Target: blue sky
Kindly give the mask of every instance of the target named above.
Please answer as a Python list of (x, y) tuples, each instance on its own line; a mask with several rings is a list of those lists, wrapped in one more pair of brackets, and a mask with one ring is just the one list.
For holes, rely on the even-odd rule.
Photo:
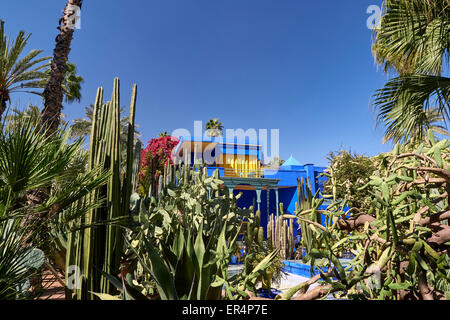
[[(108, 99), (111, 93), (114, 76), (121, 79), (122, 104), (129, 104), (132, 83), (138, 84), (137, 121), (144, 143), (164, 131), (170, 132), (178, 128), (193, 130), (194, 121), (218, 117), (227, 128), (280, 129), (280, 155), (286, 160), (291, 154), (302, 163), (327, 164), (326, 154), (342, 147), (360, 153), (371, 155), (390, 150), (390, 145), (382, 145), (383, 128), (375, 128), (375, 115), (370, 106), (370, 96), (387, 81), (387, 77), (375, 63), (371, 52), (372, 32), (365, 26), (370, 14), (365, 12), (369, 5), (380, 5), (382, 0), (311, 1), (289, 0), (143, 0), (98, 1), (85, 0), (82, 11), (81, 30), (76, 30), (69, 59), (77, 64), (79, 74), (85, 78), (81, 103), (66, 105), (63, 111), (69, 121), (84, 115), (84, 107), (92, 103), (98, 86), (103, 86)], [(58, 20), (65, 4), (65, 0), (48, 0), (44, 1), (19, 0), (0, 2), (0, 18), (6, 20), (6, 31), (14, 36), (21, 29), (32, 33), (28, 48), (43, 49), (45, 55), (52, 55)], [(12, 98), (15, 105), (26, 106), (29, 102), (41, 104), (41, 100), (34, 96), (15, 94)]]

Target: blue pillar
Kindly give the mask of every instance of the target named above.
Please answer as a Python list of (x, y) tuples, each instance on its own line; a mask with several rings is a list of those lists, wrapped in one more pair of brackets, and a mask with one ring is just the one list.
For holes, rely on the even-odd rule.
[(255, 188), (257, 197), (257, 210), (259, 210), (260, 212), (261, 198), (261, 189)]
[(278, 188), (279, 187), (275, 188), (276, 204), (276, 215), (278, 219), (279, 216), (279, 195)]
[(316, 191), (315, 173), (314, 166), (313, 164), (305, 164), (306, 173), (307, 177), (310, 181), (311, 185), (312, 194), (315, 195)]

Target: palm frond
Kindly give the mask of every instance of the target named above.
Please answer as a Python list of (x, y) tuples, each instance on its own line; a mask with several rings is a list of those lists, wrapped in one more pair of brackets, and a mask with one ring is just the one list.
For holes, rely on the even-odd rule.
[(29, 299), (30, 295), (28, 290), (29, 284), (28, 280), (37, 270), (44, 260), (42, 251), (33, 248), (26, 244), (27, 234), (30, 230), (19, 225), (19, 220), (11, 219), (0, 221), (0, 300), (8, 300)]
[(213, 118), (215, 119), (210, 119), (206, 124), (206, 128), (208, 136), (213, 137), (223, 136), (223, 131), (224, 127), (222, 123), (223, 122), (220, 122), (218, 118)]
[(446, 123), (450, 118), (450, 78), (427, 75), (419, 75), (416, 74), (392, 79), (381, 89), (374, 95), (373, 105), (377, 113), (377, 123), (385, 125), (386, 129), (385, 141), (389, 140), (398, 141), (407, 139), (413, 137), (419, 138), (435, 123), (437, 118), (441, 119), (438, 122)]
[(38, 58), (43, 50), (30, 50), (24, 57), (20, 58), (24, 50), (28, 40), (31, 34), (27, 34), (23, 31), (19, 32), (15, 39), (11, 41), (5, 34), (4, 26), (4, 22), (2, 19), (0, 22), (0, 96), (2, 100), (1, 113), (3, 113), (7, 102), (10, 98), (10, 93), (16, 91), (22, 91), (23, 88), (34, 88), (32, 89), (42, 88), (40, 81), (45, 78), (45, 69), (48, 69), (49, 64), (45, 63), (50, 59), (48, 57)]
[(384, 14), (376, 31), (373, 52), (377, 62), (384, 66), (386, 73), (389, 69), (393, 69), (400, 74), (410, 74), (414, 72), (426, 74), (441, 75), (444, 63), (448, 63), (450, 43), (449, 37), (450, 29), (450, 4), (448, 0), (385, 0), (383, 10)]

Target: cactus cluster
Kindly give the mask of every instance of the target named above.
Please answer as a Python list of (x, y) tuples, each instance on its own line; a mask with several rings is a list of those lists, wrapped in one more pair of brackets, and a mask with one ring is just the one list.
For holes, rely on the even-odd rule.
[[(310, 250), (305, 258), (312, 266), (321, 270), (320, 277), (315, 277), (316, 282), (319, 278), (326, 280), (323, 284), (310, 292), (299, 295), (298, 299), (312, 299), (324, 297), (333, 291), (337, 297), (345, 297), (353, 299), (410, 300), (441, 300), (450, 299), (450, 228), (448, 224), (450, 216), (449, 196), (450, 186), (450, 140), (437, 140), (431, 130), (427, 138), (419, 144), (412, 142), (402, 145), (397, 144), (392, 151), (377, 157), (377, 170), (373, 172), (368, 183), (359, 187), (367, 190), (370, 207), (366, 213), (347, 208), (347, 199), (337, 199), (334, 173), (331, 167), (328, 174), (334, 194), (322, 196), (333, 200), (324, 211), (317, 209), (321, 202), (316, 196), (310, 208), (296, 213), (300, 217), (308, 216), (314, 212), (324, 216), (326, 222), (322, 226), (312, 219), (302, 218), (312, 232), (310, 239)], [(339, 257), (348, 250), (355, 256), (345, 267)]]
[(86, 299), (94, 299), (92, 292), (113, 294), (116, 290), (103, 274), (118, 274), (120, 265), (124, 240), (123, 227), (128, 223), (130, 206), (130, 198), (133, 188), (132, 184), (137, 178), (132, 176), (137, 174), (136, 161), (134, 155), (134, 127), (137, 86), (133, 86), (128, 127), (128, 138), (125, 163), (122, 163), (120, 144), (120, 83), (117, 77), (114, 81), (112, 100), (106, 103), (103, 102), (103, 88), (98, 89), (94, 107), (90, 139), (89, 156), (89, 169), (100, 168), (109, 173), (109, 179), (104, 187), (96, 189), (83, 199), (83, 203), (95, 203), (103, 201), (101, 205), (93, 206), (86, 215), (73, 222), (72, 229), (68, 236), (68, 244), (66, 260), (66, 269), (69, 270), (71, 266), (76, 266), (81, 275), (81, 283), (72, 290), (68, 290), (74, 286), (69, 283), (71, 275), (66, 272), (66, 281), (69, 288), (66, 293), (67, 298)]
[(247, 231), (245, 237), (245, 242), (248, 251), (251, 251), (253, 247), (260, 248), (263, 246), (264, 236), (264, 230), (260, 223), (261, 213), (259, 210), (255, 213), (251, 212), (247, 222)]
[[(149, 189), (149, 196), (141, 199), (137, 194), (133, 194), (133, 207), (132, 212), (134, 224), (128, 233), (127, 259), (126, 266), (122, 271), (122, 275), (126, 281), (118, 287), (122, 292), (121, 297), (125, 299), (154, 298), (173, 300), (181, 299), (200, 300), (210, 299), (217, 300), (222, 298), (237, 299), (247, 295), (244, 290), (255, 291), (254, 287), (259, 277), (275, 258), (276, 252), (265, 256), (260, 263), (249, 270), (232, 277), (228, 276), (228, 268), (237, 238), (241, 230), (243, 221), (249, 219), (250, 210), (237, 208), (236, 197), (224, 186), (217, 170), (212, 176), (208, 176), (206, 168), (197, 167), (193, 169), (188, 165), (167, 165), (158, 180), (158, 189), (153, 192)], [(120, 283), (114, 277), (110, 277), (112, 283)], [(222, 287), (225, 287), (225, 297), (222, 296)]]
[(267, 235), (268, 241), (272, 247), (278, 249), (280, 253), (282, 259), (287, 260), (294, 258), (294, 249), (295, 247), (293, 231), (293, 219), (295, 219), (295, 216), (284, 214), (283, 203), (280, 203), (280, 216), (270, 215), (267, 227)]

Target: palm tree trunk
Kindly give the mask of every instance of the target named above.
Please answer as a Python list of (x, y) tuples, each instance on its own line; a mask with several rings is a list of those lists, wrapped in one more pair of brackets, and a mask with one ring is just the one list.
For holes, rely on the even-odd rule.
[(77, 6), (81, 8), (83, 0), (68, 0), (64, 12), (63, 16), (60, 20), (60, 25), (58, 28), (60, 32), (56, 39), (56, 43), (53, 55), (49, 80), (44, 91), (44, 107), (42, 114), (41, 125), (43, 129), (48, 129), (48, 133), (50, 134), (56, 131), (59, 125), (63, 99), (64, 94), (62, 86), (64, 79), (70, 48), (74, 30), (73, 27), (73, 22), (75, 18), (75, 12), (70, 8), (73, 6)]
[(1, 98), (0, 99), (0, 123), (2, 119), (2, 116), (5, 110), (6, 110), (7, 104), (5, 100)]
[[(47, 130), (46, 135), (51, 135), (58, 129), (62, 107), (62, 103), (64, 95), (62, 84), (63, 84), (72, 38), (73, 38), (75, 13), (71, 8), (74, 6), (81, 8), (83, 0), (68, 0), (64, 12), (63, 17), (59, 20), (60, 25), (58, 28), (60, 32), (56, 39), (56, 44), (53, 53), (53, 57), (49, 79), (43, 93), (44, 99), (44, 107), (42, 114), (40, 125), (42, 131)], [(33, 223), (37, 220), (36, 224), (40, 226), (40, 242), (44, 242), (43, 249), (47, 255), (51, 255), (51, 249), (48, 245), (47, 241), (48, 235), (47, 222), (52, 212), (43, 212), (39, 214), (34, 214), (30, 213), (26, 219), (27, 223)], [(44, 203), (49, 197), (50, 188), (42, 190), (31, 190), (27, 192), (27, 200), (35, 205)]]

